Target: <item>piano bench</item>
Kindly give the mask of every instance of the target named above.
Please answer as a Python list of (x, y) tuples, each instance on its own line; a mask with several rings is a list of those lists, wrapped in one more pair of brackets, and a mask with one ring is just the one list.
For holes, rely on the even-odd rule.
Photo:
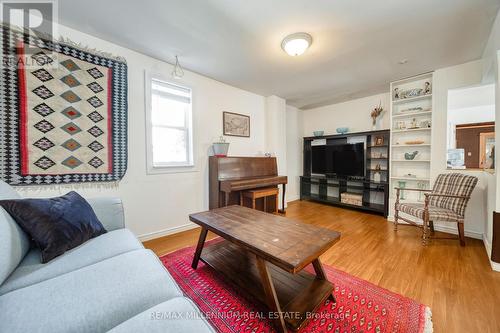
[[(249, 208), (256, 209), (257, 207), (256, 203), (258, 199), (263, 198), (263, 205), (262, 210), (265, 212), (278, 213), (278, 205), (279, 189), (276, 187), (269, 187), (267, 188), (262, 188), (243, 191), (240, 192), (240, 205), (245, 207), (245, 199), (249, 199), (250, 203)], [(273, 206), (271, 211), (268, 211), (268, 206), (269, 206)], [(272, 200), (270, 205), (269, 205), (268, 200)]]

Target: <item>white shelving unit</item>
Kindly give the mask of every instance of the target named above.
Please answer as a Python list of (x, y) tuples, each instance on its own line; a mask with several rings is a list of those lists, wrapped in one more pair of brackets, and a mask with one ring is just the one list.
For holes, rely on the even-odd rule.
[(413, 147), (417, 147), (430, 146), (430, 144), (426, 143), (422, 143), (424, 144), (406, 144), (392, 145), (393, 148), (402, 148)]
[[(428, 99), (432, 99), (432, 94), (428, 94), (419, 96), (404, 98), (405, 99), (392, 100), (394, 105), (396, 105), (410, 102), (415, 101), (423, 100)], [(403, 82), (403, 80), (401, 84), (405, 84), (409, 82)], [(394, 81), (397, 82), (399, 81)]]
[(398, 114), (394, 114), (393, 117), (394, 118), (413, 116), (415, 116), (427, 114), (431, 114), (433, 112), (431, 111), (421, 111), (417, 112), (410, 112)]
[(406, 177), (402, 176), (404, 177), (389, 177), (392, 179), (400, 180), (417, 181), (429, 181), (429, 178), (417, 177)]
[(406, 129), (393, 129), (392, 132), (395, 133), (407, 132), (424, 131), (431, 131), (431, 128), (410, 128)]
[[(394, 188), (403, 184), (408, 188), (430, 188), (431, 152), (433, 96), (432, 95), (433, 74), (432, 72), (392, 82), (390, 85), (391, 97), (390, 115), (391, 129), (390, 166), (389, 185), (390, 190), (389, 199), (389, 218), (393, 218), (395, 198), (395, 192)], [(416, 192), (404, 191), (404, 202), (421, 202), (423, 196)], [(413, 89), (422, 89), (419, 95), (414, 96), (419, 92), (414, 91), (412, 96), (404, 99), (404, 93)], [(411, 153), (418, 151), (416, 157), (412, 160), (405, 159), (405, 153)], [(424, 92), (427, 82), (431, 90), (428, 94)], [(397, 90), (399, 97), (395, 96), (395, 88)], [(423, 143), (414, 143), (420, 141)]]

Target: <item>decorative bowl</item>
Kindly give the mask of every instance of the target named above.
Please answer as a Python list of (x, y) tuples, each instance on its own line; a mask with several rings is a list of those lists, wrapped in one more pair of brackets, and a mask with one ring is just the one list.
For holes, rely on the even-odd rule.
[(346, 134), (349, 130), (349, 128), (347, 127), (340, 127), (336, 129), (336, 132), (340, 134)]
[(324, 132), (325, 131), (322, 130), (318, 131), (313, 131), (313, 135), (317, 137), (322, 136), (323, 136)]

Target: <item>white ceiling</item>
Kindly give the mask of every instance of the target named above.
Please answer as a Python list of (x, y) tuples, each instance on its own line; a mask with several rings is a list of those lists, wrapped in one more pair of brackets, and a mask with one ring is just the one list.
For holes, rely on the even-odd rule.
[[(500, 4), (500, 0), (385, 0), (379, 1), (365, 0), (144, 0), (60, 0), (59, 5), (59, 22), (65, 25), (165, 61), (172, 63), (176, 54), (185, 68), (228, 84), (266, 96), (275, 95), (285, 98), (289, 104), (304, 108), (309, 108), (387, 91), (389, 82), (396, 79), (480, 58)], [(313, 35), (313, 45), (303, 56), (291, 58), (280, 49), (281, 40), (288, 34), (302, 31)], [(401, 59), (409, 59), (406, 65), (397, 64)]]

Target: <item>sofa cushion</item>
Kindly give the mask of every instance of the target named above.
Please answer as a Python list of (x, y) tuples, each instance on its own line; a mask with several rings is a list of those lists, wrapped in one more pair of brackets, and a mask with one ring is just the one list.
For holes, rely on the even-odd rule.
[(105, 332), (132, 317), (162, 302), (182, 295), (181, 291), (154, 253), (148, 250), (137, 250), (123, 254), (57, 277), (0, 296), (0, 332), (55, 332)]
[[(28, 237), (24, 232), (6, 211), (0, 208), (0, 286), (5, 280), (18, 265), (29, 250), (30, 246), (30, 242)], [(20, 197), (14, 189), (4, 182), (0, 180), (0, 200), (11, 199), (19, 199)]]
[(62, 196), (46, 199), (20, 199), (0, 200), (0, 205), (12, 216), (25, 232), (29, 234), (41, 251), (42, 262), (46, 263), (68, 250), (78, 246), (91, 239), (107, 232), (94, 212), (88, 202), (75, 191), (72, 191)]
[(107, 231), (110, 231), (125, 228), (124, 213), (123, 205), (121, 199), (117, 198), (109, 197), (103, 198), (87, 198), (87, 202), (90, 204), (96, 215)]
[(0, 287), (0, 295), (4, 294), (13, 290), (28, 286), (78, 269), (127, 252), (139, 249), (144, 249), (142, 245), (132, 233), (127, 229), (121, 229), (106, 233), (98, 237), (94, 238), (56, 258), (47, 264), (42, 264), (40, 260), (40, 251), (37, 249), (32, 249), (25, 257), (18, 267)]
[(154, 333), (177, 332), (216, 332), (202, 317), (201, 313), (193, 302), (187, 298), (183, 297), (177, 297), (155, 306), (137, 315), (109, 331), (109, 333), (130, 333), (143, 332)]

